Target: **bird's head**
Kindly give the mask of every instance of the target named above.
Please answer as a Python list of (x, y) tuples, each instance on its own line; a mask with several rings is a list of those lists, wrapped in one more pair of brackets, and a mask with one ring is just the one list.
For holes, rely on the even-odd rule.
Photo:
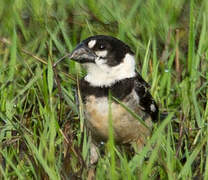
[(92, 86), (107, 87), (113, 85), (114, 83), (123, 79), (134, 77), (136, 75), (135, 70), (135, 62), (134, 55), (129, 46), (117, 39), (113, 37), (101, 35), (97, 35), (88, 38), (84, 40), (79, 44), (77, 46), (72, 52), (70, 56), (71, 59), (78, 62), (82, 64), (87, 71), (87, 75), (84, 80), (88, 81)]

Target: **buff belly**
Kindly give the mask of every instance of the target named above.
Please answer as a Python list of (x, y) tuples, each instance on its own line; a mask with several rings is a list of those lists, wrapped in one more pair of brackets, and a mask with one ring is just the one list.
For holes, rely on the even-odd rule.
[[(124, 103), (141, 117), (150, 128), (149, 129), (144, 126), (128, 112), (118, 103), (112, 102), (111, 107), (111, 111), (114, 134), (114, 138), (117, 143), (122, 143), (122, 144), (134, 142), (140, 143), (139, 146), (144, 146), (146, 138), (150, 135), (151, 131), (150, 132), (152, 126), (151, 117), (147, 115), (144, 111), (142, 111), (138, 104), (138, 100), (134, 99), (134, 91), (129, 96), (124, 99)], [(86, 121), (87, 126), (90, 130), (93, 138), (97, 141), (104, 141), (108, 140), (109, 134), (109, 103), (107, 97), (102, 97), (98, 98), (92, 95), (86, 99), (85, 108)]]

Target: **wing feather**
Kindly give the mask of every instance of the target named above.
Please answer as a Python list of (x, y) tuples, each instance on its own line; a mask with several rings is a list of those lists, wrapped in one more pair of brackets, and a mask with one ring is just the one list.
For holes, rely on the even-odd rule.
[(144, 107), (144, 111), (150, 114), (154, 122), (158, 120), (158, 111), (159, 113), (158, 107), (155, 101), (149, 91), (150, 86), (149, 85), (139, 74), (138, 75), (135, 81), (135, 90), (138, 96), (139, 96), (140, 102), (139, 102), (142, 107), (143, 109)]

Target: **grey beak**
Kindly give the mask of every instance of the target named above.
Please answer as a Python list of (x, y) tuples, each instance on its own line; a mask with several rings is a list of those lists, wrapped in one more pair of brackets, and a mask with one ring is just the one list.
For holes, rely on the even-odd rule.
[(91, 63), (95, 62), (96, 57), (97, 57), (94, 52), (85, 45), (86, 44), (80, 43), (72, 52), (69, 57), (71, 59), (76, 61), (80, 63), (93, 62)]
[(67, 54), (63, 57), (56, 61), (53, 66), (54, 67), (60, 62), (66, 58), (68, 57), (69, 58), (80, 63), (85, 63), (89, 62), (93, 63), (97, 57), (94, 52), (85, 45), (86, 44), (81, 43), (71, 52), (73, 53)]

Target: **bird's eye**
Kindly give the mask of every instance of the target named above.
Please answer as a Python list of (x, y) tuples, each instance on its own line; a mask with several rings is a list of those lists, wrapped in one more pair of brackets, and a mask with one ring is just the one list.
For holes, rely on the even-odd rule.
[(105, 49), (105, 45), (104, 44), (100, 44), (98, 48), (100, 49), (98, 50), (104, 50)]

